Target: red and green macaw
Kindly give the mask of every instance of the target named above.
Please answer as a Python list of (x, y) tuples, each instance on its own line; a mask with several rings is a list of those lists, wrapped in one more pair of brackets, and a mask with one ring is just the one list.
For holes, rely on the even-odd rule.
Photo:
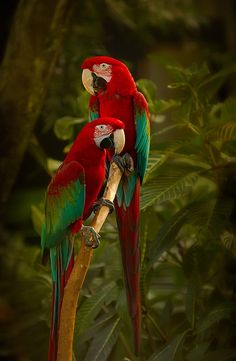
[(44, 255), (50, 251), (52, 280), (53, 284), (50, 339), (49, 346), (48, 361), (56, 361), (57, 353), (57, 343), (60, 311), (64, 292), (64, 288), (74, 265), (74, 258), (73, 245), (76, 236), (81, 229), (84, 233), (92, 234), (94, 242), (88, 241), (88, 245), (94, 248), (99, 244), (99, 236), (92, 227), (82, 225), (82, 223), (91, 213), (105, 178), (105, 168), (106, 154), (105, 149), (112, 148), (118, 155), (121, 151), (125, 142), (124, 129), (124, 125), (120, 120), (109, 117), (104, 117), (98, 119), (91, 123), (87, 123), (80, 132), (64, 161), (52, 179), (47, 189), (45, 205), (45, 221), (42, 230), (41, 243), (44, 251)]
[(126, 65), (120, 61), (110, 57), (104, 56), (96, 56), (85, 60), (82, 65), (82, 81), (87, 91), (91, 94), (89, 106), (90, 114), (90, 120), (93, 120), (100, 116), (107, 116), (116, 117), (124, 122), (126, 142), (122, 154), (128, 153), (132, 158), (134, 165), (134, 172), (125, 174), (118, 189), (115, 206), (119, 233), (126, 286), (129, 311), (132, 321), (134, 331), (135, 351), (137, 355), (140, 351), (141, 317), (141, 306), (139, 281), (140, 275), (139, 218), (140, 189), (145, 173), (147, 165), (150, 143), (150, 126), (148, 105), (142, 93), (138, 91), (134, 80)]

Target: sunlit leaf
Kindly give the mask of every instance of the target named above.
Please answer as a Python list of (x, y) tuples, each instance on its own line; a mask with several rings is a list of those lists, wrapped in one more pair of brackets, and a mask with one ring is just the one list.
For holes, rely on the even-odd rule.
[(157, 95), (157, 88), (156, 84), (152, 81), (148, 79), (139, 79), (136, 83), (140, 91), (144, 94), (148, 101), (151, 101), (155, 99)]
[(53, 175), (58, 169), (62, 163), (61, 161), (51, 158), (48, 158), (47, 161), (47, 167), (49, 170), (51, 175)]
[(84, 118), (75, 118), (67, 116), (63, 117), (58, 119), (57, 120), (54, 125), (54, 131), (57, 137), (62, 140), (69, 140), (73, 138), (74, 130), (74, 125), (77, 124), (81, 124), (85, 121)]
[(232, 121), (230, 122), (225, 122), (222, 124), (218, 125), (213, 129), (212, 129), (207, 133), (207, 137), (208, 141), (219, 141), (224, 142), (231, 141), (236, 139), (236, 123)]

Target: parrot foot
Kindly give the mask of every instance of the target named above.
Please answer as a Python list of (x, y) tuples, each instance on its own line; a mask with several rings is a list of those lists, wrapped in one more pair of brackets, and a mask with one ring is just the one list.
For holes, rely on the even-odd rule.
[(101, 236), (96, 232), (94, 228), (90, 226), (86, 226), (82, 225), (81, 232), (82, 236), (84, 237), (85, 243), (87, 247), (90, 247), (94, 249), (98, 247), (100, 243), (100, 240)]
[(101, 198), (97, 201), (95, 202), (93, 206), (93, 210), (95, 214), (99, 211), (102, 206), (105, 206), (109, 208), (109, 214), (111, 214), (114, 210), (114, 206), (113, 202), (109, 200), (102, 197), (103, 198)]
[(129, 153), (125, 153), (123, 156), (115, 155), (113, 156), (112, 161), (114, 161), (119, 168), (120, 168), (121, 172), (126, 174), (127, 175), (128, 175), (134, 171), (134, 162), (132, 158)]

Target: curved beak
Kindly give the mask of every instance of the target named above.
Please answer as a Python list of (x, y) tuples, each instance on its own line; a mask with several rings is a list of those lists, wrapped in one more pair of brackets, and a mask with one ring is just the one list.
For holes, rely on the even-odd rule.
[(82, 72), (82, 82), (85, 88), (91, 95), (95, 95), (94, 89), (93, 86), (93, 79), (92, 72), (88, 69), (84, 69)]
[(118, 154), (123, 150), (125, 143), (125, 134), (123, 129), (116, 129), (113, 134), (115, 153)]
[(98, 138), (97, 137), (95, 141), (98, 146), (103, 149), (113, 149), (115, 150), (115, 154), (119, 154), (123, 150), (125, 143), (125, 134), (123, 129), (118, 129), (116, 130), (108, 136), (103, 136)]

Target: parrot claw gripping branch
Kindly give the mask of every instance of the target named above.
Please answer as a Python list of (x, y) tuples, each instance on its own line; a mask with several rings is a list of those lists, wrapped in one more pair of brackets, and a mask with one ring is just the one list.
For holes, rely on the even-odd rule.
[[(115, 205), (116, 215), (119, 234), (126, 289), (128, 307), (133, 329), (135, 354), (140, 355), (141, 339), (141, 316), (140, 273), (139, 219), (140, 189), (146, 170), (149, 152), (150, 142), (150, 117), (147, 103), (142, 93), (138, 91), (134, 80), (129, 70), (125, 64), (118, 60), (107, 56), (97, 56), (85, 59), (82, 65), (82, 81), (85, 88), (91, 95), (89, 104), (90, 118), (90, 122), (100, 116), (109, 116), (117, 118), (124, 122), (125, 126), (125, 131), (126, 143), (120, 155), (125, 157), (121, 160), (115, 155), (115, 160), (122, 172), (124, 171), (116, 196)], [(111, 159), (113, 155), (111, 151), (107, 150), (108, 158)]]
[[(53, 361), (59, 360), (64, 361), (72, 361), (72, 348), (74, 321), (79, 291), (84, 279), (92, 254), (92, 249), (98, 247), (100, 237), (98, 233), (109, 212), (107, 204), (103, 205), (95, 216), (96, 220), (91, 226), (83, 226), (82, 222), (87, 219), (93, 210), (93, 206), (96, 201), (105, 178), (106, 156), (106, 149), (113, 149), (116, 155), (121, 152), (125, 144), (124, 123), (112, 117), (101, 117), (85, 125), (80, 132), (65, 159), (52, 179), (47, 189), (45, 203), (45, 221), (42, 229), (41, 242), (44, 259), (46, 254), (50, 253), (52, 280), (53, 285), (50, 334), (48, 360)], [(82, 233), (82, 241), (79, 254), (76, 259), (77, 272), (75, 272), (74, 261), (74, 242), (78, 232)], [(117, 189), (113, 189), (115, 184), (117, 188), (120, 179), (113, 179), (110, 186), (113, 190), (114, 197)], [(115, 198), (108, 194), (107, 199), (111, 202)], [(74, 290), (78, 293), (71, 297)], [(64, 302), (66, 311), (63, 313)], [(68, 283), (73, 284), (70, 289)]]
[(105, 206), (109, 208), (109, 214), (111, 214), (114, 210), (114, 203), (111, 201), (103, 197), (101, 198), (97, 201), (94, 203), (93, 208), (93, 212), (96, 214), (102, 206)]
[(100, 240), (101, 236), (96, 232), (94, 228), (90, 226), (86, 226), (82, 225), (81, 230), (81, 234), (83, 238), (84, 236), (85, 243), (87, 247), (92, 247), (93, 249), (97, 248), (100, 244)]

